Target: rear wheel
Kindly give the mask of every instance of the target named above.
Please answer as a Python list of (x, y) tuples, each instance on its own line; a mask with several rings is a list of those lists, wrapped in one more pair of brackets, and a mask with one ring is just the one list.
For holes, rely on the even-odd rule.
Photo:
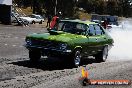
[(108, 46), (105, 46), (102, 51), (95, 56), (96, 61), (99, 62), (105, 62), (108, 56)]
[(42, 20), (38, 23), (41, 24), (42, 24), (43, 21)]
[(29, 50), (29, 55), (30, 61), (34, 62), (38, 62), (41, 57), (41, 54), (39, 50)]

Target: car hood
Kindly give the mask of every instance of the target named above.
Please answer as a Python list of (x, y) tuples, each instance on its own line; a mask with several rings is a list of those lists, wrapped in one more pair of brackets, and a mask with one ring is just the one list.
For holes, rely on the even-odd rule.
[(53, 32), (54, 31), (47, 33), (38, 33), (30, 34), (26, 37), (29, 38), (34, 39), (47, 40), (55, 41), (64, 42), (68, 42), (74, 39), (80, 38), (84, 38), (86, 36), (81, 35), (73, 34), (60, 31), (55, 31)]

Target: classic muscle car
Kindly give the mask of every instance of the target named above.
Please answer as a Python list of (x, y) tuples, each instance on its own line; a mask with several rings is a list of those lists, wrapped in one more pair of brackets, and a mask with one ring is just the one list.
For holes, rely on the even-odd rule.
[(83, 57), (90, 56), (94, 56), (97, 61), (100, 62), (104, 61), (106, 60), (108, 55), (108, 51), (111, 47), (113, 44), (113, 40), (109, 34), (97, 23), (88, 21), (74, 20), (61, 20), (57, 26), (50, 30), (49, 31), (48, 33), (36, 33), (27, 35), (25, 41), (26, 39), (26, 47), (29, 51), (29, 56), (30, 60), (34, 62), (38, 61), (41, 57), (42, 56), (49, 56), (66, 58), (69, 62), (70, 63), (76, 67), (78, 67), (81, 63), (83, 61)]

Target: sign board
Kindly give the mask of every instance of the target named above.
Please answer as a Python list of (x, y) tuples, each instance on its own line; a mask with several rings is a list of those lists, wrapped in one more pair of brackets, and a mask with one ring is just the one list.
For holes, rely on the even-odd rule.
[(12, 0), (0, 0), (0, 4), (11, 5), (12, 5)]

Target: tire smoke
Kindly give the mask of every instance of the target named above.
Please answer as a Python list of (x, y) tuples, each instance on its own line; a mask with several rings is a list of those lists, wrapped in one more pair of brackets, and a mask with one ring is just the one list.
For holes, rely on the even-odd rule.
[(114, 45), (109, 52), (109, 55), (107, 61), (115, 61), (124, 60), (124, 61), (128, 60), (132, 60), (132, 19), (125, 19), (127, 20), (123, 20), (119, 26), (117, 27), (114, 26), (109, 33), (114, 40)]

